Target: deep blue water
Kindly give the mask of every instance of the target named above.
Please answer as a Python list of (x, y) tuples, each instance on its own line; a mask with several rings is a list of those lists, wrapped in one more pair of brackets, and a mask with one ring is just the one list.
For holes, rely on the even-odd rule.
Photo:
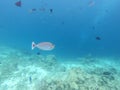
[[(0, 0), (0, 44), (3, 45), (25, 50), (29, 50), (27, 51), (32, 52), (34, 51), (31, 51), (31, 42), (34, 41), (37, 43), (44, 41), (49, 41), (55, 44), (56, 46), (54, 50), (50, 52), (46, 52), (42, 51), (39, 52), (50, 54), (54, 54), (58, 56), (59, 57), (77, 57), (91, 53), (92, 55), (99, 56), (111, 56), (111, 55), (115, 56), (120, 55), (120, 12), (119, 8), (120, 0), (93, 0), (96, 4), (90, 7), (89, 4), (90, 0), (22, 0), (22, 7), (17, 7), (13, 4), (18, 1), (16, 0)], [(29, 10), (33, 8), (37, 8), (36, 9), (42, 8), (46, 8), (44, 12), (38, 10), (32, 13), (29, 13)], [(96, 36), (100, 36), (101, 40), (96, 40)], [(49, 13), (49, 9), (53, 9), (53, 13)]]

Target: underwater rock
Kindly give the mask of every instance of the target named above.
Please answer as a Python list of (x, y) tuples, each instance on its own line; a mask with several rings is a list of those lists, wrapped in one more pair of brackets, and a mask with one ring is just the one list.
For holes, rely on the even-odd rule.
[(108, 70), (112, 72), (112, 74), (117, 74), (117, 70), (113, 67)]
[(103, 72), (103, 75), (111, 75), (111, 72), (107, 71)]
[(86, 57), (82, 58), (78, 58), (78, 61), (84, 65), (86, 65), (90, 66), (96, 63), (97, 62), (99, 61), (97, 59), (92, 57), (91, 55), (87, 55)]
[[(104, 75), (100, 76), (100, 74), (89, 74), (84, 71), (82, 71), (80, 67), (74, 67), (67, 69), (64, 73), (63, 71), (63, 75), (62, 72), (58, 73), (57, 71), (53, 73), (44, 79), (46, 80), (45, 83), (46, 81), (45, 86), (44, 84), (41, 88), (43, 89), (37, 89), (40, 90), (118, 90), (113, 88), (116, 88), (112, 86), (114, 85), (111, 83), (115, 83), (113, 79), (111, 82), (112, 76), (111, 79), (109, 79), (112, 74), (110, 75)], [(112, 89), (110, 89), (109, 85), (110, 87), (110, 84)]]
[(114, 68), (112, 73), (112, 71), (105, 71), (101, 74), (104, 76), (101, 77), (103, 77), (111, 81), (111, 80), (115, 80), (114, 73), (117, 71), (114, 72), (115, 69)]
[(108, 79), (107, 81), (105, 77), (102, 77), (100, 81), (100, 85), (103, 85), (101, 86), (106, 85), (108, 84)]
[(71, 82), (70, 84), (70, 88), (73, 90), (79, 90), (79, 88), (78, 84), (74, 83), (76, 82)]
[(66, 72), (67, 69), (65, 67), (61, 67), (60, 70), (60, 71), (65, 72)]
[(55, 69), (57, 69), (55, 68), (59, 66), (58, 65), (55, 55), (48, 55), (45, 59), (45, 64), (44, 62), (45, 68), (46, 68), (50, 70)]
[(39, 55), (33, 55), (33, 58), (31, 55), (30, 62), (32, 62), (32, 64), (40, 67), (46, 70), (50, 71), (54, 71), (58, 69), (59, 69), (59, 63), (58, 63), (56, 58), (55, 55), (49, 55), (45, 56)]
[[(13, 90), (21, 90), (21, 88), (24, 90), (67, 90), (119, 90), (120, 88), (120, 79), (119, 81), (120, 72), (116, 70), (118, 69), (110, 66), (108, 68), (107, 66), (103, 67), (94, 67), (91, 69), (89, 68), (85, 69), (84, 70), (83, 65), (90, 63), (91, 65), (91, 61), (94, 62), (95, 58), (91, 58), (90, 60), (90, 57), (80, 59), (85, 63), (84, 64), (78, 67), (74, 66), (76, 67), (70, 65), (69, 68), (67, 65), (61, 66), (63, 65), (58, 64), (56, 57), (53, 55), (49, 55), (45, 57), (41, 55), (35, 55), (37, 54), (32, 55), (28, 56), (30, 55), (21, 54), (21, 53), (17, 51), (9, 52), (8, 55), (6, 50), (5, 55), (5, 57), (1, 59), (2, 64), (0, 66), (0, 84), (3, 84), (3, 82), (7, 82), (8, 83), (5, 87), (11, 87), (10, 84), (8, 82), (11, 81), (13, 86), (12, 87), (16, 89)], [(7, 90), (7, 88), (3, 89), (3, 88), (0, 90)], [(89, 61), (84, 61), (86, 58)], [(88, 74), (87, 69), (89, 72), (93, 72)], [(28, 66), (29, 64), (29, 68)], [(42, 67), (42, 71), (41, 69)], [(1, 85), (0, 87), (1, 89)]]
[(56, 88), (56, 90), (64, 90), (65, 86), (64, 88), (64, 82), (62, 80), (58, 80), (60, 81), (57, 81)]
[(108, 76), (103, 76), (106, 78), (110, 80), (111, 82), (111, 80), (115, 80), (115, 77), (112, 75)]
[(35, 84), (34, 90), (48, 90), (48, 83), (44, 80), (42, 80), (40, 81)]

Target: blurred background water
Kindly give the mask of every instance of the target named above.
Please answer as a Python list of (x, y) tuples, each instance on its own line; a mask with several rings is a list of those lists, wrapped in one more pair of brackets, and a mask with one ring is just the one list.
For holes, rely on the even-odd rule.
[[(40, 51), (43, 54), (48, 54), (48, 53), (57, 55), (59, 57), (67, 57), (69, 58), (83, 56), (89, 54), (91, 54), (95, 56), (119, 56), (120, 52), (120, 14), (119, 10), (120, 6), (119, 7), (120, 1), (118, 0), (92, 0), (94, 1), (88, 0), (35, 0), (22, 0), (22, 7), (17, 7), (14, 3), (18, 1), (16, 0), (0, 0), (0, 44), (4, 46), (7, 46), (32, 52), (31, 49), (31, 42), (34, 41), (37, 43), (45, 41), (48, 41), (54, 43), (56, 47), (53, 51), (49, 52)], [(36, 12), (30, 13), (31, 8), (36, 8)], [(41, 8), (45, 8), (45, 11), (40, 11), (39, 9)], [(101, 38), (101, 40), (96, 40), (96, 36)], [(50, 13), (49, 9), (50, 11), (51, 8), (54, 12)], [(94, 4), (90, 6), (90, 2), (93, 2)], [(36, 49), (35, 51), (39, 51), (40, 50)]]

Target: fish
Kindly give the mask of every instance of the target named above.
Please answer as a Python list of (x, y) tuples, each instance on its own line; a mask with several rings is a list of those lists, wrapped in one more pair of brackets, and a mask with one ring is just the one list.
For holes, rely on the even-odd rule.
[(53, 50), (55, 47), (55, 45), (50, 42), (41, 42), (37, 44), (35, 44), (34, 40), (32, 43), (32, 50), (36, 47), (40, 49), (40, 50), (49, 51)]
[(30, 10), (35, 11), (38, 9), (34, 8)]
[(32, 83), (32, 77), (30, 75), (29, 80), (29, 82)]
[(53, 9), (50, 9), (50, 13), (54, 12), (53, 11)]
[(41, 53), (39, 52), (37, 52), (37, 55), (41, 55)]
[(35, 8), (33, 8), (28, 11), (31, 13), (37, 11), (37, 9)]
[(21, 4), (21, 0), (18, 1), (14, 4), (18, 7), (21, 7), (22, 3)]
[(100, 40), (102, 39), (98, 36), (97, 35), (96, 40)]

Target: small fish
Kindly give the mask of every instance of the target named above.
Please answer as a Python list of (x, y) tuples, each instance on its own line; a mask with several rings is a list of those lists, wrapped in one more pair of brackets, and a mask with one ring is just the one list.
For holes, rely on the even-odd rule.
[(98, 36), (97, 35), (96, 40), (100, 40), (102, 39)]
[(53, 9), (50, 9), (50, 13), (54, 12), (53, 11)]
[(29, 80), (29, 82), (32, 83), (32, 77), (30, 75)]
[(41, 55), (41, 53), (39, 52), (37, 52), (37, 55)]
[(36, 42), (32, 42), (32, 50), (36, 47), (42, 50), (49, 51), (54, 49), (55, 45), (50, 42), (43, 42), (36, 44), (34, 43)]
[(31, 13), (37, 11), (37, 10), (38, 9), (34, 8), (28, 11)]
[(34, 8), (30, 10), (35, 11), (38, 9)]
[(21, 0), (18, 1), (14, 4), (18, 7), (21, 7), (22, 3), (21, 4)]

